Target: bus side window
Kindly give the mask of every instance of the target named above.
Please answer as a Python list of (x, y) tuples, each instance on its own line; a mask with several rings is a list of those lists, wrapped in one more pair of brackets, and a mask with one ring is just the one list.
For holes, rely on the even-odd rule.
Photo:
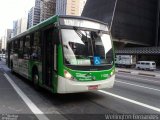
[(24, 59), (29, 59), (30, 57), (30, 41), (31, 37), (32, 36), (28, 35), (25, 37), (24, 44), (24, 54), (23, 55)]
[(34, 34), (34, 38), (31, 45), (32, 50), (31, 51), (31, 59), (33, 59), (40, 60), (41, 58), (41, 47), (40, 36), (40, 32), (35, 32)]
[(19, 44), (20, 42), (19, 52), (18, 58), (19, 56), (19, 58), (23, 58), (23, 38), (21, 38)]
[(18, 42), (20, 41), (16, 40), (14, 41), (13, 42), (13, 51), (14, 53), (18, 53), (19, 46)]
[(14, 51), (13, 47), (14, 49), (13, 42), (12, 40), (9, 44), (10, 44), (10, 51), (12, 55)]

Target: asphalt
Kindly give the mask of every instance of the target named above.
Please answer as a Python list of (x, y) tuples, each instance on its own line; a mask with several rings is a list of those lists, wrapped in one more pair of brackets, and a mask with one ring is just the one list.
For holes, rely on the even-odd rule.
[[(48, 119), (53, 120), (62, 120), (66, 119), (73, 120), (86, 120), (90, 119), (97, 120), (102, 120), (106, 119), (104, 115), (111, 114), (159, 114), (160, 112), (148, 108), (119, 98), (114, 97), (110, 95), (107, 95), (99, 91), (97, 91), (82, 93), (60, 95), (58, 94), (53, 94), (43, 89), (36, 91), (33, 86), (32, 83), (20, 76), (15, 74), (11, 74), (10, 71), (3, 62), (0, 62), (0, 99), (0, 113), (14, 113), (20, 115), (25, 115), (24, 119), (30, 116), (36, 118), (24, 101), (20, 97), (9, 83), (4, 76), (5, 72), (14, 82), (42, 112), (46, 115)], [(155, 107), (160, 109), (160, 92), (158, 91), (160, 87), (159, 78), (154, 77), (150, 76), (142, 76), (125, 73), (120, 72), (116, 74), (116, 79), (114, 87), (111, 89), (104, 89), (103, 91), (107, 92), (127, 98), (136, 101)], [(138, 84), (140, 86), (134, 86)], [(138, 87), (143, 86), (145, 87)], [(147, 89), (152, 88), (154, 89)]]
[[(0, 117), (1, 117), (0, 119), (3, 119), (7, 117), (7, 118), (15, 118), (19, 117), (18, 118), (23, 120), (32, 119), (36, 119), (35, 115), (33, 115), (31, 111), (18, 95), (10, 84), (7, 80), (4, 75), (5, 72), (4, 69), (0, 68), (0, 115), (1, 113)], [(15, 114), (15, 116), (12, 116), (8, 117), (7, 113), (8, 114), (11, 114), (9, 115)], [(1, 64), (3, 67), (2, 63)]]
[[(160, 108), (160, 83), (159, 79), (153, 79), (146, 77), (141, 76), (140, 80), (139, 77), (135, 76), (130, 77), (130, 75), (127, 76), (126, 74), (124, 75), (120, 74), (122, 75), (117, 75), (116, 84), (117, 91), (114, 91), (115, 94), (118, 94), (122, 96), (139, 101), (141, 101), (146, 104)], [(122, 92), (119, 92), (120, 91)]]

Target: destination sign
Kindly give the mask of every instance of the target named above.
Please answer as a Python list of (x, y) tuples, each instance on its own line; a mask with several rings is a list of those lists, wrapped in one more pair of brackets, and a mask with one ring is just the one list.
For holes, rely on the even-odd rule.
[(108, 26), (97, 22), (87, 20), (81, 19), (66, 18), (61, 18), (60, 21), (60, 25), (71, 26), (80, 27), (94, 29), (105, 31), (108, 31)]

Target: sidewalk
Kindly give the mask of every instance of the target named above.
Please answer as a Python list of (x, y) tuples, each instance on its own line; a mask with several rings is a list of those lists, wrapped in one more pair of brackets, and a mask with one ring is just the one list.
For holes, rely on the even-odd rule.
[(126, 73), (134, 75), (140, 75), (153, 77), (160, 78), (160, 71), (150, 71), (138, 70), (132, 69), (120, 68), (116, 68), (116, 72), (119, 73)]

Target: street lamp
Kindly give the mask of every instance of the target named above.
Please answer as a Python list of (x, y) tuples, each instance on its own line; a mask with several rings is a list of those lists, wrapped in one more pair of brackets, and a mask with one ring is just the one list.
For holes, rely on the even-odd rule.
[(113, 13), (111, 22), (110, 29), (110, 33), (112, 28), (112, 27), (115, 14), (117, 4), (118, 0), (115, 0), (115, 3)]

